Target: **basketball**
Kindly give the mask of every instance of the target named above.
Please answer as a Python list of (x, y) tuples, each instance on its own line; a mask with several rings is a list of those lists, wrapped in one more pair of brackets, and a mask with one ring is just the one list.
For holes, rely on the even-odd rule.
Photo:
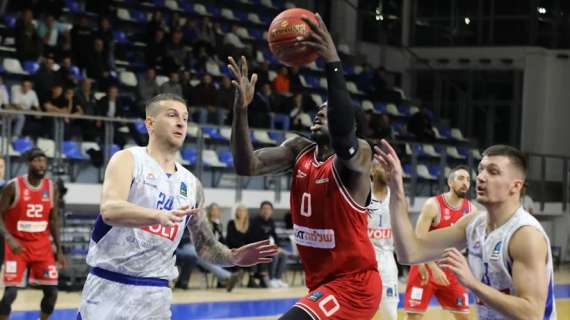
[(283, 11), (273, 19), (268, 31), (268, 44), (271, 51), (280, 62), (288, 66), (299, 66), (313, 62), (318, 57), (318, 53), (313, 49), (307, 46), (295, 46), (296, 38), (300, 36), (305, 36), (311, 31), (310, 26), (300, 18), (307, 17), (312, 20), (315, 24), (319, 24), (318, 20), (312, 12), (301, 8), (294, 8)]

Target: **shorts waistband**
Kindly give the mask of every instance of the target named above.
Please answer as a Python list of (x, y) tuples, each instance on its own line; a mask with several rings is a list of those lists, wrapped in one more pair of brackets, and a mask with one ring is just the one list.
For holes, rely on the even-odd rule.
[(93, 267), (90, 272), (92, 274), (99, 277), (107, 280), (124, 284), (139, 286), (148, 286), (165, 287), (169, 287), (169, 283), (168, 280), (158, 278), (144, 277), (139, 277), (127, 275), (103, 269), (97, 267)]

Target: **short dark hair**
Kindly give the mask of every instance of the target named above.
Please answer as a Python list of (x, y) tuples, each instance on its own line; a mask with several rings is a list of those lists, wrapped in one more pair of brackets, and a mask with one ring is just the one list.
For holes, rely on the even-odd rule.
[(160, 94), (155, 96), (147, 101), (146, 104), (145, 108), (145, 112), (147, 116), (151, 115), (156, 108), (159, 104), (160, 102), (165, 101), (175, 101), (185, 104), (183, 105), (187, 105), (185, 100), (181, 97), (179, 95), (168, 93), (163, 93), (165, 94)]
[(47, 158), (47, 156), (43, 151), (42, 149), (35, 147), (34, 147), (30, 149), (25, 153), (27, 161), (30, 162), (39, 157), (43, 157)]
[(262, 201), (260, 205), (260, 209), (264, 207), (265, 205), (269, 205), (273, 210), (273, 205), (270, 201), (266, 200), (264, 201)]
[(527, 174), (527, 159), (523, 152), (516, 148), (511, 146), (505, 145), (493, 145), (485, 150), (482, 155), (485, 156), (504, 156), (508, 158), (514, 166), (522, 172), (525, 178)]
[(450, 172), (448, 178), (453, 178), (453, 177), (455, 173), (456, 172), (460, 170), (464, 170), (468, 173), (470, 178), (471, 178), (471, 172), (470, 168), (466, 165), (458, 165), (454, 167), (453, 167)]

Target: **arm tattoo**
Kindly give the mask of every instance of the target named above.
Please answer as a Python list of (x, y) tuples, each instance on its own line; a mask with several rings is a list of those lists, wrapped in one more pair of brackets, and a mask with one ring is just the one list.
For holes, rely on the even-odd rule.
[[(232, 266), (232, 254), (230, 250), (216, 239), (210, 227), (203, 210), (198, 214), (193, 216), (188, 223), (188, 228), (197, 252), (201, 258), (213, 264), (225, 266)], [(198, 184), (198, 207), (203, 208), (204, 204), (204, 195), (202, 186)]]

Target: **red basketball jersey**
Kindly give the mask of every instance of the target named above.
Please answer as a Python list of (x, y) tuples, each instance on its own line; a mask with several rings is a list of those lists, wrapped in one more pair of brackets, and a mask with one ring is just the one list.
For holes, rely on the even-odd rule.
[(290, 203), (296, 243), (303, 265), (306, 276), (307, 287), (311, 290), (338, 277), (368, 270), (374, 270), (376, 266), (376, 260), (372, 245), (367, 235), (368, 221), (367, 209), (354, 201), (342, 183), (334, 165), (335, 155), (320, 163), (316, 158), (316, 146), (313, 145), (300, 154), (297, 159), (293, 172), (293, 180), (290, 195)]
[(15, 186), (16, 190), (14, 203), (7, 211), (4, 217), (5, 225), (10, 234), (18, 239), (26, 241), (34, 241), (38, 240), (49, 239), (49, 218), (53, 205), (52, 201), (53, 189), (51, 181), (47, 178), (43, 178), (38, 187), (34, 187), (29, 184), (27, 180), (27, 176), (19, 176), (15, 178)]
[(471, 202), (467, 199), (463, 199), (462, 205), (459, 209), (451, 207), (452, 206), (448, 205), (443, 194), (439, 194), (435, 198), (439, 205), (439, 222), (435, 225), (431, 225), (429, 231), (445, 228), (451, 226), (455, 223), (462, 217), (467, 214), (471, 212)]

